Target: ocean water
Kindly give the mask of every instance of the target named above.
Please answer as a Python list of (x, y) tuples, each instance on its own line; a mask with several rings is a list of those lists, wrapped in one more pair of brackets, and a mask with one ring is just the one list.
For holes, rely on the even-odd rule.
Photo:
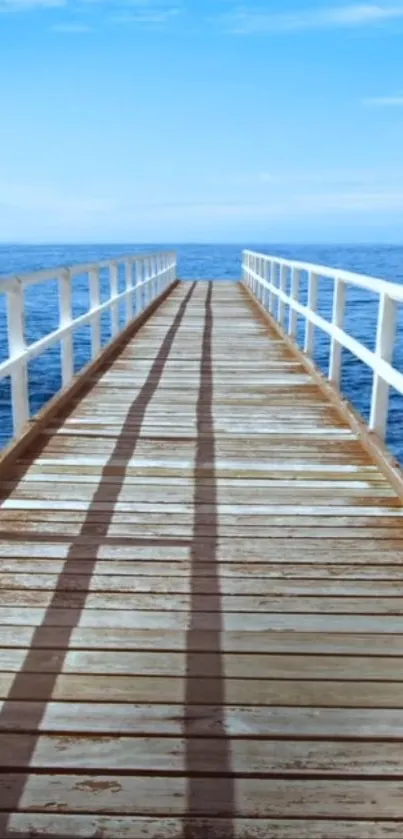
[[(239, 245), (119, 245), (0, 245), (0, 277), (47, 268), (90, 262), (135, 253), (174, 249), (178, 255), (178, 276), (183, 279), (240, 279), (243, 248), (313, 263), (341, 268), (403, 284), (403, 246), (387, 246), (283, 245), (246, 243)], [(26, 339), (30, 344), (57, 327), (58, 317), (57, 283), (52, 281), (25, 289)], [(345, 326), (349, 333), (371, 349), (375, 349), (377, 313), (377, 296), (352, 286), (347, 291)], [(35, 413), (61, 387), (60, 366), (60, 346), (55, 346), (30, 363), (28, 370), (31, 414)], [(370, 371), (347, 351), (343, 350), (342, 369), (342, 391), (366, 420), (369, 416), (372, 376)], [(388, 446), (403, 464), (403, 397), (391, 392), (387, 437)], [(9, 379), (5, 379), (0, 384), (0, 445), (4, 445), (11, 436), (11, 408)], [(85, 326), (76, 331), (74, 338), (75, 371), (79, 370), (90, 358), (90, 326)], [(86, 276), (77, 276), (73, 282), (73, 316), (84, 313), (89, 307), (88, 282)], [(332, 309), (332, 281), (321, 277), (319, 282), (318, 311), (328, 319)], [(329, 359), (329, 339), (316, 329), (314, 361), (326, 373)], [(399, 306), (396, 344), (393, 363), (403, 373), (403, 306)], [(7, 358), (8, 350), (5, 323), (5, 295), (0, 293), (0, 360)], [(101, 321), (102, 341), (107, 341), (110, 336), (109, 314), (105, 314)], [(101, 275), (101, 301), (108, 297), (108, 275), (105, 271)], [(302, 274), (301, 301), (306, 302), (307, 278)], [(305, 325), (299, 318), (298, 341), (302, 345)], [(119, 291), (124, 289), (124, 276), (119, 274)], [(124, 313), (122, 306), (119, 315), (122, 324)]]

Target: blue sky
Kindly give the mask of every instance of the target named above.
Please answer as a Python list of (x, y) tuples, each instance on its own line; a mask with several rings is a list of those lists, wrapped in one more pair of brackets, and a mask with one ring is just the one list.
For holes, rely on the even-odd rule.
[(0, 240), (5, 241), (145, 241), (403, 242), (403, 0), (382, 0), (363, 2), (308, 0), (129, 0), (0, 0)]

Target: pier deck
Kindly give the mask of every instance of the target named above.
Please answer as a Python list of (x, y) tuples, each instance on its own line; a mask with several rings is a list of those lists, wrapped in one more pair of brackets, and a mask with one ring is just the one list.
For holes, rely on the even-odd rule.
[(179, 283), (112, 362), (86, 382), (86, 391), (41, 428), (40, 436), (2, 474), (0, 524), (0, 837), (141, 839), (403, 839), (403, 508), (398, 493), (355, 429), (239, 283)]

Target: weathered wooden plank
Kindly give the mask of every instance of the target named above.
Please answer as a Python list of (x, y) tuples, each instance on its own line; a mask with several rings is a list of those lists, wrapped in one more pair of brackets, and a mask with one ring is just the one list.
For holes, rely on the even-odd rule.
[[(299, 423), (295, 426), (279, 419), (274, 422), (267, 419), (256, 419), (252, 430), (246, 421), (242, 422), (233, 417), (229, 417), (226, 421), (222, 418), (215, 418), (215, 429), (217, 436), (225, 435), (226, 444), (217, 445), (218, 452), (236, 454), (236, 445), (249, 435), (245, 450), (254, 454), (259, 447), (270, 447), (277, 454), (284, 451), (286, 455), (291, 452), (307, 454), (332, 453), (336, 454), (347, 453), (360, 458), (362, 453), (355, 436), (350, 432), (322, 424), (319, 417), (316, 421), (319, 427), (313, 427), (313, 421)], [(88, 443), (89, 450), (94, 452), (100, 450), (102, 441), (114, 440), (118, 434), (121, 440), (130, 443), (130, 437), (136, 429), (136, 423), (123, 427), (106, 425), (101, 429), (84, 429), (79, 431), (62, 428), (56, 432), (50, 431), (45, 436), (52, 437), (52, 447), (47, 446), (46, 451), (66, 450), (58, 441), (66, 439), (66, 445), (69, 449), (77, 444), (77, 450), (82, 450), (84, 442)], [(171, 438), (174, 447), (185, 439), (206, 439), (210, 435), (207, 430), (200, 429), (195, 421), (177, 419), (175, 424), (150, 418), (149, 422), (143, 422), (141, 426), (141, 439), (150, 445), (153, 440), (159, 448), (162, 438)]]
[[(292, 463), (296, 460), (305, 463), (328, 462), (360, 464), (366, 465), (370, 462), (357, 441), (341, 440), (332, 440), (327, 436), (311, 438), (306, 436), (300, 440), (294, 440), (292, 434), (284, 435), (280, 441), (274, 435), (258, 434), (255, 427), (255, 433), (245, 442), (246, 429), (242, 433), (225, 436), (226, 442), (220, 442), (219, 435), (215, 448), (219, 466), (221, 458), (238, 456), (241, 443), (244, 461), (250, 461), (252, 466), (254, 461), (259, 459), (263, 451), (270, 449), (272, 458), (279, 456)], [(181, 458), (192, 456), (196, 438), (202, 439), (208, 437), (209, 431), (199, 430), (195, 424), (192, 429), (187, 426), (179, 435), (177, 428), (172, 434), (167, 432), (166, 428), (161, 428), (159, 436), (155, 430), (147, 432), (146, 427), (142, 428), (142, 434), (137, 445), (138, 456), (162, 459), (164, 455)], [(116, 435), (97, 435), (94, 436), (71, 435), (67, 437), (60, 435), (54, 436), (42, 451), (45, 456), (55, 457), (74, 450), (78, 457), (87, 451), (91, 457), (103, 454), (112, 456), (115, 446)], [(121, 452), (126, 444), (130, 453), (132, 435), (129, 430), (119, 436)]]
[[(392, 623), (389, 628), (393, 634), (373, 634), (357, 632), (337, 632), (331, 633), (278, 631), (225, 631), (221, 636), (220, 652), (241, 653), (324, 654), (342, 655), (389, 656), (403, 656), (403, 635), (394, 633)], [(107, 628), (76, 628), (71, 631), (69, 650), (148, 650), (217, 652), (216, 634), (214, 630), (203, 630), (190, 634), (186, 630), (154, 629), (137, 630), (127, 626)], [(0, 627), (0, 647), (13, 649), (28, 648), (31, 644), (34, 649), (61, 650), (65, 642), (65, 630), (61, 627), (42, 627), (40, 633), (36, 635), (34, 626), (4, 626)]]
[[(374, 681), (403, 682), (402, 657), (331, 655), (299, 655), (287, 654), (281, 655), (222, 652), (218, 661), (216, 652), (203, 652), (193, 651), (192, 656), (192, 676), (207, 679), (252, 679), (258, 677), (262, 679), (327, 679), (356, 681), (358, 672), (361, 681)], [(57, 651), (36, 649), (27, 656), (28, 650), (5, 648), (0, 651), (0, 671), (17, 672), (24, 666), (24, 672), (41, 673), (57, 673), (92, 674), (185, 677), (188, 665), (187, 658), (183, 652), (153, 651), (124, 651), (68, 650), (61, 665)]]
[[(2, 756), (2, 771), (23, 767), (27, 753), (34, 753), (30, 763), (30, 769), (66, 771), (79, 766), (83, 772), (129, 771), (167, 774), (178, 773), (187, 774), (186, 758), (188, 749), (192, 748), (192, 760), (200, 773), (222, 775), (220, 760), (222, 745), (220, 740), (205, 736), (190, 742), (182, 738), (133, 737), (92, 735), (50, 735), (37, 737), (29, 734), (0, 734), (0, 747)], [(249, 739), (232, 739), (230, 773), (245, 777), (252, 774), (308, 776), (319, 773), (323, 778), (342, 775), (354, 778), (379, 775), (389, 778), (402, 776), (402, 743), (328, 741)]]
[[(314, 458), (318, 455), (330, 454), (330, 460), (337, 455), (350, 455), (353, 463), (365, 456), (360, 451), (359, 444), (352, 435), (349, 439), (343, 428), (339, 431), (337, 426), (326, 426), (321, 417), (314, 420), (302, 420), (295, 426), (282, 417), (275, 420), (268, 418), (258, 420), (250, 433), (247, 424), (231, 417), (227, 419), (219, 418), (215, 419), (215, 429), (218, 439), (225, 437), (226, 445), (217, 445), (218, 456), (237, 455), (237, 447), (248, 435), (248, 441), (245, 447), (245, 455), (256, 458), (259, 449), (272, 449), (274, 456), (293, 454), (297, 459), (301, 455), (305, 458), (312, 454)], [(173, 426), (155, 419), (141, 425), (141, 442), (151, 448), (153, 441), (159, 448), (162, 442), (171, 441), (174, 447), (182, 447), (183, 442), (191, 443), (197, 439), (209, 439), (209, 431), (188, 420), (182, 420)], [(119, 435), (112, 430), (94, 431), (90, 434), (83, 433), (68, 435), (70, 447), (75, 446), (76, 439), (81, 441), (80, 451), (86, 442), (90, 451), (96, 454), (102, 441), (114, 441), (118, 435), (121, 442), (129, 444), (131, 435), (139, 431), (137, 422), (125, 424)], [(45, 451), (58, 453), (61, 447), (52, 443), (52, 448)], [(67, 435), (59, 433), (57, 438), (64, 439)]]
[[(363, 526), (370, 525), (372, 518), (379, 519), (380, 524), (387, 527), (401, 526), (403, 531), (403, 507), (389, 504), (385, 506), (325, 506), (320, 504), (314, 505), (241, 505), (201, 503), (199, 506), (200, 512), (206, 519), (206, 525), (213, 515), (218, 514), (223, 523), (241, 523), (258, 526), (264, 523), (275, 526), (300, 523), (300, 527), (311, 526), (314, 519), (320, 527), (323, 519), (325, 525), (348, 525)], [(109, 513), (112, 509), (115, 522), (127, 522), (141, 520), (144, 513), (150, 521), (159, 521), (164, 522), (169, 520), (187, 523), (194, 514), (194, 503), (169, 503), (168, 498), (165, 503), (145, 503), (126, 501), (113, 502), (92, 500), (49, 500), (46, 511), (43, 507), (43, 501), (39, 499), (24, 499), (10, 498), (2, 502), (0, 521), (17, 519), (22, 519), (27, 511), (32, 512), (35, 520), (69, 521), (81, 518), (80, 513), (91, 510), (91, 513)]]
[[(199, 814), (209, 816), (213, 813), (232, 816), (234, 809), (238, 816), (260, 817), (339, 818), (368, 819), (389, 818), (391, 812), (399, 813), (403, 790), (403, 782), (391, 780), (383, 781), (311, 780), (238, 779), (235, 800), (231, 803), (223, 797), (227, 784), (213, 783), (211, 778), (200, 777), (197, 781)], [(164, 776), (136, 777), (117, 775), (54, 775), (40, 774), (30, 776), (22, 796), (19, 809), (25, 811), (33, 811), (119, 814), (182, 815), (187, 812), (187, 782), (185, 777), (168, 778)], [(6, 808), (9, 791), (15, 777), (11, 772), (0, 775), (0, 809)]]
[[(167, 458), (163, 459), (134, 457), (127, 458), (85, 454), (77, 455), (70, 452), (69, 456), (60, 457), (40, 456), (36, 459), (36, 467), (49, 473), (58, 472), (62, 469), (65, 474), (69, 473), (100, 474), (104, 469), (107, 474), (118, 473), (132, 475), (163, 476), (168, 473), (172, 476), (190, 477), (196, 474), (202, 476), (217, 468), (216, 462), (209, 461), (202, 467), (195, 468), (193, 460), (182, 458)], [(378, 468), (370, 463), (363, 465), (352, 464), (349, 459), (346, 463), (312, 463), (294, 460), (290, 462), (281, 458), (275, 460), (262, 457), (262, 451), (254, 463), (247, 459), (221, 459), (219, 471), (222, 478), (241, 478), (244, 474), (248, 479), (261, 478), (281, 480), (290, 479), (297, 475), (299, 479), (328, 480), (334, 478), (338, 480), (346, 480), (346, 475), (351, 476), (353, 480), (364, 480), (369, 476), (380, 475)], [(22, 467), (31, 465), (31, 459), (17, 461)]]
[[(403, 565), (387, 565), (327, 564), (307, 564), (291, 565), (276, 561), (269, 563), (252, 563), (242, 564), (234, 562), (221, 562), (218, 566), (218, 574), (224, 591), (229, 581), (236, 581), (238, 587), (244, 580), (250, 585), (260, 585), (259, 591), (270, 585), (269, 580), (306, 580), (323, 581), (327, 580), (356, 581), (403, 581)], [(193, 567), (191, 562), (183, 560), (165, 562), (157, 560), (144, 561), (125, 559), (107, 561), (97, 560), (97, 571), (99, 576), (93, 578), (94, 585), (101, 578), (115, 578), (111, 588), (119, 588), (119, 577), (123, 578), (123, 587), (127, 578), (133, 578), (140, 589), (145, 585), (160, 585), (162, 579), (186, 581), (190, 579), (207, 578), (205, 585), (209, 585), (208, 580), (216, 579), (217, 564), (213, 561), (200, 563)], [(25, 588), (24, 578), (34, 574), (37, 583), (40, 578), (45, 585), (47, 577), (57, 577), (63, 569), (63, 582), (65, 588), (71, 587), (79, 588), (80, 584), (78, 577), (88, 574), (91, 562), (90, 557), (69, 561), (68, 566), (64, 568), (64, 560), (51, 558), (35, 559), (23, 558), (0, 558), (0, 580), (9, 579), (9, 588)]]
[[(11, 490), (5, 509), (21, 509), (21, 501), (49, 501), (68, 504), (64, 509), (79, 509), (77, 503), (91, 503), (98, 488), (98, 483), (80, 483), (76, 486), (61, 482), (37, 483), (31, 480)], [(315, 507), (370, 508), (386, 507), (391, 510), (402, 507), (400, 500), (389, 489), (358, 489), (354, 491), (332, 489), (331, 484), (328, 491), (325, 486), (309, 492), (310, 505)], [(188, 505), (193, 503), (195, 486), (151, 485), (143, 484), (139, 486), (124, 483), (119, 495), (121, 505), (115, 508), (122, 510), (122, 504), (140, 504), (146, 497), (148, 504), (164, 504), (168, 501)], [(295, 511), (306, 505), (307, 489), (285, 488), (252, 488), (255, 504), (262, 506), (266, 504), (276, 508), (292, 504)], [(251, 483), (246, 482), (244, 486), (222, 488), (217, 490), (219, 509), (234, 505), (246, 505), (251, 496)], [(211, 483), (198, 491), (208, 504), (211, 497)], [(14, 487), (10, 482), (9, 487)]]
[[(126, 816), (104, 816), (100, 815), (41, 813), (15, 813), (10, 820), (10, 827), (19, 839), (31, 839), (32, 835), (38, 835), (52, 839), (56, 836), (61, 837), (76, 837), (76, 839), (93, 839), (98, 836), (108, 839), (183, 839), (184, 818), (161, 818)], [(231, 838), (236, 839), (306, 839), (381, 839), (401, 839), (403, 832), (403, 820), (385, 821), (354, 820), (294, 819), (243, 819), (236, 816), (231, 825)], [(191, 835), (209, 837), (209, 839), (228, 839), (228, 821), (224, 818), (185, 818)]]
[[(180, 704), (182, 718), (186, 692), (186, 680), (180, 677), (134, 676), (95, 675), (63, 674), (57, 677), (50, 696), (48, 674), (20, 674), (15, 682), (15, 672), (0, 673), (0, 698), (7, 699), (13, 685), (13, 699), (25, 701), (28, 694), (33, 701), (47, 702), (52, 699), (63, 702), (123, 702), (131, 704), (143, 703), (150, 704), (155, 703), (157, 697), (160, 704)], [(225, 693), (225, 704), (250, 706), (273, 705), (308, 707), (381, 708), (401, 708), (403, 704), (403, 685), (400, 681), (371, 683), (364, 681), (296, 680), (242, 679), (226, 679), (221, 688)], [(217, 705), (218, 678), (195, 678), (193, 690), (197, 696), (197, 705)]]
[[(241, 612), (255, 614), (260, 613), (294, 613), (384, 615), (403, 616), (403, 597), (374, 597), (336, 596), (276, 596), (264, 595), (258, 596), (246, 595), (242, 596), (222, 595), (218, 608), (217, 599), (208, 594), (198, 594), (196, 603), (191, 602), (191, 594), (129, 594), (125, 592), (90, 592), (86, 594), (85, 607), (86, 611), (97, 610), (111, 610), (124, 611), (133, 610), (154, 611), (158, 613), (178, 611), (190, 611), (204, 613), (237, 613)], [(0, 590), (0, 607), (47, 607), (51, 605), (52, 591), (24, 590)], [(76, 591), (61, 591), (58, 597), (58, 609), (74, 609), (82, 604), (82, 594), (78, 588)]]
[[(219, 574), (220, 580), (219, 588), (222, 595), (242, 597), (243, 601), (248, 595), (259, 595), (263, 597), (285, 595), (289, 597), (300, 596), (347, 597), (403, 597), (403, 580), (395, 579), (388, 581), (382, 579), (370, 580), (354, 579), (356, 580), (326, 578), (325, 580), (311, 579), (303, 579), (300, 565), (300, 579), (280, 579), (276, 577), (245, 576), (239, 579)], [(160, 579), (151, 562), (146, 575), (138, 575), (135, 567), (131, 576), (121, 574), (113, 575), (113, 567), (110, 574), (92, 576), (90, 581), (84, 583), (88, 592), (135, 594), (189, 594), (192, 589), (193, 570), (191, 566), (186, 571), (179, 564), (175, 576), (162, 575)], [(68, 592), (82, 591), (82, 578), (86, 568), (82, 568), (82, 575), (72, 571), (60, 579), (58, 574), (44, 573), (0, 573), (0, 601), (3, 593), (22, 590), (32, 592), (36, 590), (41, 592), (58, 590)], [(217, 576), (214, 572), (214, 566), (210, 563), (210, 577), (207, 568), (197, 584), (198, 595), (209, 595), (217, 593)]]
[[(211, 560), (211, 549), (206, 539), (202, 538), (203, 562), (219, 562), (221, 567), (227, 564), (242, 563), (246, 569), (253, 563), (259, 564), (263, 570), (273, 563), (286, 565), (297, 564), (305, 565), (313, 559), (318, 542), (316, 538), (304, 537), (289, 539), (283, 535), (269, 540), (256, 538), (219, 539), (214, 545), (214, 558)], [(378, 541), (368, 538), (339, 538), (322, 539), (320, 547), (320, 563), (328, 565), (349, 563), (360, 571), (368, 564), (382, 566), (390, 563), (400, 565), (403, 552), (403, 540)], [(178, 540), (173, 537), (164, 544), (154, 540), (140, 537), (128, 543), (124, 541), (113, 541), (103, 537), (97, 549), (98, 559), (123, 562), (138, 560), (150, 562), (154, 560), (176, 562), (180, 568), (182, 563), (191, 559), (191, 544), (198, 544), (199, 539), (188, 540), (184, 538)], [(46, 558), (67, 558), (71, 542), (58, 537), (42, 537), (37, 533), (31, 537), (17, 533), (14, 537), (0, 540), (0, 557), (39, 559)], [(77, 561), (94, 558), (93, 538), (80, 537), (80, 544), (73, 547)]]
[[(319, 517), (319, 526), (315, 526), (316, 519), (312, 519), (310, 525), (296, 522), (294, 526), (278, 521), (277, 525), (253, 527), (246, 525), (229, 525), (218, 522), (217, 528), (213, 521), (208, 525), (201, 525), (198, 529), (198, 538), (210, 539), (217, 535), (219, 539), (246, 537), (258, 540), (285, 538), (297, 540), (304, 539), (349, 539), (362, 540), (374, 539), (382, 541), (382, 547), (385, 540), (402, 540), (403, 527), (400, 521), (397, 527), (370, 526), (367, 519), (360, 526), (356, 520), (344, 520), (344, 524), (327, 526), (326, 521)], [(30, 517), (29, 521), (24, 514), (9, 520), (0, 516), (0, 540), (7, 539), (15, 535), (34, 534), (38, 536), (42, 534), (51, 534), (56, 537), (74, 538), (80, 535), (80, 542), (82, 525), (85, 519), (85, 513), (78, 514), (75, 521), (58, 521), (54, 515), (48, 520)], [(165, 524), (158, 521), (153, 525), (148, 525), (146, 513), (137, 525), (129, 522), (121, 524), (112, 522), (108, 529), (108, 536), (119, 539), (130, 538), (134, 539), (139, 538), (139, 530), (143, 539), (178, 539), (178, 531), (185, 542), (191, 540), (193, 531), (193, 521), (190, 516), (188, 523)], [(105, 519), (101, 517), (97, 523), (95, 519), (89, 541), (93, 543), (97, 529), (103, 534), (104, 529), (102, 525)], [(168, 519), (172, 522), (172, 516)]]
[[(265, 493), (270, 490), (281, 491), (301, 492), (310, 497), (326, 491), (333, 492), (368, 494), (376, 493), (377, 496), (382, 493), (396, 496), (395, 492), (380, 473), (374, 472), (360, 480), (347, 473), (341, 480), (331, 478), (320, 480), (305, 478), (283, 479), (238, 477), (200, 476), (197, 480), (198, 488), (214, 486), (217, 491), (251, 488), (256, 491), (261, 490)], [(10, 480), (2, 482), (2, 487), (6, 490), (15, 487), (28, 492), (28, 485), (33, 483), (35, 487), (47, 488), (50, 483), (62, 490), (66, 484), (69, 489), (79, 489), (81, 484), (88, 484), (97, 488), (101, 474), (100, 469), (73, 475), (70, 471), (43, 471), (34, 461), (22, 475), (22, 469), (10, 469)], [(157, 491), (167, 486), (172, 490), (190, 488), (193, 492), (196, 484), (194, 476), (148, 476), (124, 474), (123, 479), (121, 474), (105, 473), (102, 477), (102, 484), (119, 483), (122, 491), (142, 492), (142, 500), (152, 491)]]
[(403, 737), (403, 724), (401, 709), (377, 708), (349, 708), (347, 713), (344, 708), (327, 708), (259, 706), (232, 706), (218, 707), (202, 705), (188, 706), (186, 722), (177, 705), (151, 704), (139, 705), (116, 703), (50, 702), (41, 718), (41, 707), (38, 703), (29, 701), (7, 701), (0, 705), (7, 712), (0, 716), (0, 731), (36, 732), (38, 727), (41, 733), (114, 735), (182, 737), (186, 728), (188, 736), (200, 737), (269, 738), (290, 738), (294, 740), (334, 740), (401, 741)]
[[(327, 614), (322, 611), (317, 613), (275, 613), (267, 614), (263, 612), (230, 613), (198, 612), (193, 618), (193, 628), (198, 631), (224, 630), (246, 632), (280, 631), (318, 633), (375, 633), (390, 635), (403, 634), (403, 618), (392, 613), (388, 615)], [(191, 612), (140, 610), (133, 611), (96, 609), (84, 609), (80, 617), (73, 609), (53, 608), (46, 615), (46, 625), (50, 627), (71, 627), (77, 625), (84, 628), (125, 628), (143, 630), (189, 630)], [(13, 607), (0, 607), (0, 626), (40, 626), (45, 616), (45, 608)]]

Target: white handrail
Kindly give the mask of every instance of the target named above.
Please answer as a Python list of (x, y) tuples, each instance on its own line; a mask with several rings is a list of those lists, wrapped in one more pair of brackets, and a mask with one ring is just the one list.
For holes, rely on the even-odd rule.
[[(373, 384), (369, 428), (385, 439), (389, 405), (389, 387), (393, 388), (403, 395), (403, 374), (391, 365), (395, 341), (397, 304), (403, 302), (403, 286), (382, 280), (334, 268), (325, 267), (245, 250), (243, 254), (243, 281), (284, 328), (285, 306), (289, 306), (288, 334), (295, 340), (297, 328), (297, 316), (301, 315), (305, 320), (305, 332), (304, 351), (310, 358), (313, 354), (314, 328), (318, 328), (331, 337), (328, 379), (339, 388), (341, 371), (341, 348), (346, 348), (373, 371)], [(347, 285), (353, 285), (379, 295), (376, 348), (374, 353), (343, 330), (345, 307), (345, 291)], [(332, 320), (328, 321), (316, 312), (318, 284), (319, 277), (331, 278), (334, 282)], [(300, 276), (301, 270), (308, 273), (308, 301), (306, 306), (299, 302)], [(290, 295), (286, 290), (290, 271)], [(277, 299), (277, 313), (273, 304)]]
[(387, 293), (390, 298), (403, 303), (403, 285), (368, 276), (353, 272), (321, 265), (306, 263), (302, 261), (289, 260), (284, 258), (269, 255), (259, 254), (245, 249), (243, 252), (244, 257), (250, 256), (257, 257), (269, 262), (292, 269), (292, 268), (314, 274), (318, 276), (333, 279), (336, 277), (340, 278), (344, 283), (357, 286), (378, 294)]
[[(19, 437), (29, 417), (29, 388), (27, 366), (28, 362), (61, 340), (62, 390), (71, 383), (74, 374), (73, 331), (86, 324), (91, 324), (91, 359), (95, 359), (101, 351), (101, 336), (100, 331), (101, 313), (110, 310), (111, 324), (111, 338), (102, 348), (108, 345), (119, 333), (118, 311), (119, 302), (125, 301), (126, 311), (124, 329), (132, 319), (134, 309), (136, 316), (154, 300), (169, 285), (176, 279), (176, 255), (172, 251), (153, 254), (136, 255), (69, 267), (61, 267), (0, 279), (0, 292), (7, 296), (7, 326), (9, 357), (0, 364), (0, 380), (11, 376), (11, 389), (13, 428), (14, 438)], [(30, 345), (26, 342), (24, 326), (24, 289), (28, 286), (57, 279), (59, 287), (59, 327)], [(72, 315), (72, 278), (81, 274), (88, 274), (90, 305), (89, 311), (75, 318)], [(109, 298), (100, 304), (100, 268), (109, 269)], [(119, 264), (125, 267), (125, 290), (118, 293), (118, 280)]]

